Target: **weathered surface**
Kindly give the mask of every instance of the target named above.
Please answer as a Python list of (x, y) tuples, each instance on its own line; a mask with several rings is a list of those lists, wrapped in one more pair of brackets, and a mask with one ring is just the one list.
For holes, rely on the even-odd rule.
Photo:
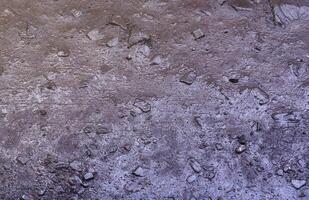
[[(132, 0), (123, 1), (117, 0), (0, 0), (0, 11), (0, 199), (86, 199), (122, 200), (150, 199), (167, 200), (212, 199), (237, 200), (242, 199), (259, 200), (308, 199), (309, 147), (309, 27), (305, 16), (308, 1), (213, 0), (154, 0), (150, 1)], [(274, 25), (273, 10), (276, 15), (276, 19), (283, 27)]]
[(278, 24), (286, 25), (295, 21), (302, 20), (306, 20), (307, 22), (303, 25), (308, 24), (309, 20), (309, 1), (307, 0), (270, 0), (273, 8), (273, 12), (275, 20)]

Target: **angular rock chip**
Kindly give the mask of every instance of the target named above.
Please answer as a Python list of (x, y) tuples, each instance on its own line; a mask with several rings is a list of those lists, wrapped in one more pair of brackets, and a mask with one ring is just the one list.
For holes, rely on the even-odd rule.
[(197, 173), (201, 172), (202, 168), (199, 162), (193, 159), (192, 158), (189, 162), (190, 165), (193, 170)]
[(94, 179), (94, 177), (93, 173), (89, 172), (84, 175), (84, 180), (89, 180)]
[(60, 57), (68, 57), (70, 55), (70, 51), (67, 49), (60, 49), (59, 51), (58, 49), (57, 56)]
[(188, 176), (186, 180), (188, 183), (192, 183), (193, 182), (197, 179), (197, 175), (195, 174)]
[(139, 166), (133, 171), (134, 176), (135, 175), (136, 176), (142, 177), (146, 176), (147, 170)]
[(100, 40), (104, 38), (104, 35), (100, 33), (101, 32), (97, 29), (93, 29), (95, 30), (90, 30), (92, 31), (88, 32), (87, 37), (91, 40), (95, 41)]
[(303, 180), (293, 179), (291, 182), (294, 188), (299, 189), (306, 185), (306, 180)]
[(185, 74), (180, 78), (180, 82), (184, 83), (188, 85), (189, 85), (193, 84), (197, 77), (197, 74), (193, 71), (191, 71)]
[(193, 31), (192, 34), (193, 35), (195, 40), (201, 39), (201, 38), (205, 37), (205, 36), (204, 32), (200, 29), (196, 29), (198, 30)]

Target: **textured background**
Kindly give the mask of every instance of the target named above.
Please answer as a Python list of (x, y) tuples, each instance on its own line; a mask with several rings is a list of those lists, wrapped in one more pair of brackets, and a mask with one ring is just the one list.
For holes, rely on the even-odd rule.
[(87, 199), (200, 200), (277, 200), (308, 199), (309, 151), (309, 40), (308, 1), (219, 0), (16, 0), (0, 0), (0, 199)]

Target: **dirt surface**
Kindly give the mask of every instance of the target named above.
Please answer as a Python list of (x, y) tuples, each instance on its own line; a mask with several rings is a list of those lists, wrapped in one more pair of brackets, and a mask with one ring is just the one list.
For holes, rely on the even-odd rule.
[(255, 0), (58, 0), (0, 0), (0, 171), (0, 199), (48, 200), (60, 199), (187, 200), (278, 200), (309, 199), (309, 9), (308, 0)]

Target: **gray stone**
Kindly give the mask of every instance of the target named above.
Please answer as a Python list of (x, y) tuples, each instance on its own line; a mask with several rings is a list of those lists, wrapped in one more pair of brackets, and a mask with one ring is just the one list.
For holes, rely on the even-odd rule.
[(197, 180), (197, 175), (195, 174), (191, 174), (193, 175), (188, 176), (186, 180), (188, 183), (192, 183)]
[(96, 134), (101, 135), (108, 134), (112, 132), (112, 128), (108, 125), (99, 124), (98, 126), (97, 124), (96, 130)]
[(205, 36), (204, 32), (200, 29), (198, 29), (194, 31), (193, 30), (192, 34), (195, 40), (201, 39), (201, 38), (205, 37)]
[(82, 184), (82, 180), (76, 175), (72, 175), (74, 176), (69, 177), (68, 181), (70, 185), (81, 185)]
[(150, 64), (153, 65), (159, 65), (163, 62), (162, 61), (160, 56), (156, 56), (151, 60)]
[(84, 176), (84, 180), (89, 180), (94, 179), (94, 174), (90, 172), (86, 173)]
[(146, 176), (147, 171), (148, 170), (139, 166), (132, 172), (135, 176), (143, 177)]
[(235, 150), (236, 153), (239, 154), (243, 153), (246, 149), (246, 145), (242, 145), (238, 146)]
[(306, 180), (301, 180), (293, 179), (291, 182), (294, 188), (299, 189), (306, 185)]
[(16, 158), (17, 162), (23, 165), (26, 165), (29, 160), (30, 159), (26, 156), (24, 155), (20, 155), (22, 156), (19, 156)]
[(70, 55), (70, 51), (67, 49), (60, 49), (59, 51), (58, 49), (57, 56), (60, 57), (68, 57)]
[(193, 170), (198, 173), (201, 172), (202, 168), (199, 162), (194, 159), (191, 159), (189, 162), (190, 165)]
[(100, 33), (101, 32), (97, 29), (95, 29), (91, 30), (89, 33), (88, 31), (87, 37), (91, 40), (95, 41), (100, 40), (104, 38), (104, 35)]

